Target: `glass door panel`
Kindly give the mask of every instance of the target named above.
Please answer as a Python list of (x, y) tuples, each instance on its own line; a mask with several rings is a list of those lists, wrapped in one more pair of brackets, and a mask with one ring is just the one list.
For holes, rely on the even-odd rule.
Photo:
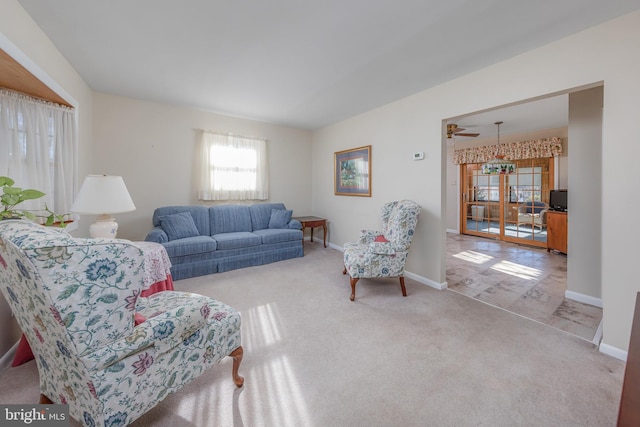
[(505, 176), (505, 191), (506, 197), (504, 213), (505, 240), (527, 243), (532, 245), (545, 247), (547, 238), (546, 225), (546, 214), (548, 207), (548, 203), (550, 175), (550, 159), (545, 158), (541, 159), (529, 159), (516, 161), (517, 167), (515, 173)]
[(463, 195), (462, 220), (462, 229), (464, 233), (488, 236), (500, 235), (500, 214), (499, 210), (500, 192), (500, 183), (499, 176), (484, 175), (481, 171), (480, 165), (472, 164), (467, 164), (465, 168), (462, 168), (464, 174), (463, 179), (465, 191)]

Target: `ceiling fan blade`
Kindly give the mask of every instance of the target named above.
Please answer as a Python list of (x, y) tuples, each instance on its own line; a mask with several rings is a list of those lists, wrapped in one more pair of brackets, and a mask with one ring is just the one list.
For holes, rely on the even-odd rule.
[(476, 137), (480, 135), (479, 133), (463, 133), (457, 132), (453, 134), (457, 136), (472, 137)]
[(458, 124), (451, 123), (447, 125), (447, 133), (451, 133), (452, 134), (459, 131), (463, 131), (466, 129), (460, 128), (456, 125)]

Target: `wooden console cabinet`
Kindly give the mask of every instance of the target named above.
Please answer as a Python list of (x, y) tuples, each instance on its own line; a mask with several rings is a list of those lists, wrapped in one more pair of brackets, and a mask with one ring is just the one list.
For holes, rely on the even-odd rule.
[(546, 215), (547, 231), (547, 251), (556, 250), (567, 254), (567, 237), (568, 233), (567, 216), (567, 212), (547, 211)]

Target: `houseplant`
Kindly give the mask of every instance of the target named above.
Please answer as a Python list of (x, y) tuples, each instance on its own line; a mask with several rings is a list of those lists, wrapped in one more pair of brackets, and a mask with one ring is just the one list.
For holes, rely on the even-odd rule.
[(45, 196), (45, 193), (34, 189), (23, 189), (19, 187), (14, 187), (15, 181), (7, 176), (0, 176), (0, 188), (2, 188), (2, 193), (0, 196), (0, 202), (2, 206), (2, 210), (0, 210), (0, 220), (5, 219), (15, 219), (26, 218), (35, 221), (39, 219), (43, 220), (43, 225), (49, 226), (57, 223), (61, 227), (65, 227), (68, 222), (64, 221), (66, 214), (57, 214), (50, 210), (45, 203), (44, 208), (45, 215), (37, 214), (29, 210), (19, 210), (15, 207), (24, 201), (38, 199)]

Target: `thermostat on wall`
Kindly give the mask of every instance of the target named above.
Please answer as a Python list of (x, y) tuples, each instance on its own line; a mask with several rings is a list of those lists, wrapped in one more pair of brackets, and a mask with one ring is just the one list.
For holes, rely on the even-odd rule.
[(425, 156), (424, 152), (417, 152), (413, 154), (413, 159), (416, 160), (421, 160), (425, 158)]

